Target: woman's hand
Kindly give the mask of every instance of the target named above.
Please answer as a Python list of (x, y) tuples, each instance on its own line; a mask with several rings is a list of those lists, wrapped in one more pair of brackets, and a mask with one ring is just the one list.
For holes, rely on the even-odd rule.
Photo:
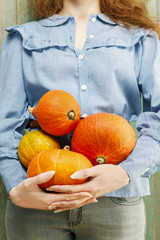
[(20, 207), (27, 208), (39, 209), (44, 210), (51, 210), (55, 208), (50, 208), (50, 204), (52, 207), (55, 202), (63, 202), (63, 207), (64, 205), (67, 209), (69, 205), (72, 209), (73, 205), (75, 207), (80, 205), (87, 201), (91, 202), (95, 202), (96, 201), (92, 196), (91, 194), (86, 192), (74, 193), (67, 193), (61, 194), (53, 193), (49, 192), (49, 193), (45, 192), (39, 188), (38, 184), (40, 184), (46, 182), (53, 177), (54, 173), (54, 172), (50, 171), (50, 172), (43, 173), (36, 176), (32, 178), (29, 178), (20, 183), (19, 185), (11, 189), (9, 193), (12, 202)]
[[(87, 192), (91, 194), (93, 199), (95, 199), (105, 194), (116, 190), (120, 188), (121, 188), (129, 183), (129, 177), (128, 175), (122, 167), (118, 165), (104, 164), (105, 165), (100, 165), (90, 168), (78, 171), (71, 176), (72, 179), (78, 179), (91, 178), (86, 182), (82, 184), (76, 185), (58, 185), (52, 186), (47, 190), (63, 193), (70, 193), (70, 194), (83, 192)], [(66, 208), (65, 201), (63, 204), (63, 201), (59, 201), (50, 206), (57, 209), (56, 210), (57, 212), (66, 210), (70, 209), (70, 207)], [(84, 205), (85, 204), (89, 202), (87, 201), (79, 205), (80, 206)]]

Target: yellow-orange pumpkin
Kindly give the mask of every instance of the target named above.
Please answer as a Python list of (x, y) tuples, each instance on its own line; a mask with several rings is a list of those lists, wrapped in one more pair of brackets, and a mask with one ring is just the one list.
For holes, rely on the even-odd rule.
[(80, 107), (76, 99), (70, 94), (64, 91), (60, 90), (52, 90), (43, 95), (41, 99), (39, 101), (36, 107), (28, 109), (30, 113), (32, 113), (36, 118), (41, 128), (46, 132), (52, 135), (56, 136), (60, 136), (65, 135), (73, 131), (80, 119)]
[(49, 135), (43, 131), (41, 130), (32, 130), (34, 131), (27, 132), (22, 138), (19, 143), (18, 148), (18, 155), (20, 160), (25, 167), (28, 167), (29, 163), (36, 154), (44, 150), (57, 148), (58, 150), (60, 147), (60, 145), (58, 141), (54, 137)]
[(127, 120), (122, 117), (115, 114), (107, 113), (96, 113), (89, 116), (84, 119), (79, 123), (74, 131), (73, 136), (71, 143), (72, 149), (73, 151), (78, 152), (84, 155), (91, 161), (93, 165), (101, 164), (104, 163), (117, 164), (126, 159), (127, 157), (132, 151), (136, 143), (136, 137), (133, 129)]
[(46, 150), (36, 155), (32, 160), (29, 165), (27, 172), (27, 177), (33, 177), (43, 172), (50, 171), (55, 171), (55, 174), (52, 179), (45, 183), (39, 185), (42, 189), (46, 189), (52, 185), (59, 184), (57, 185), (75, 184), (79, 184), (84, 182), (88, 179), (79, 180), (75, 179), (71, 179), (70, 176), (75, 172), (79, 170), (92, 167), (91, 163), (86, 157), (81, 154), (66, 150), (62, 149), (56, 149), (52, 150)]

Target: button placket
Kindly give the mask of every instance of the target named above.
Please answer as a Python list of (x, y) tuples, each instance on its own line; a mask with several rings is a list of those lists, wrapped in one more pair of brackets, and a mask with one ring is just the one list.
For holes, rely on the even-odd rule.
[(88, 71), (86, 61), (85, 53), (84, 52), (80, 52), (77, 54), (79, 69), (79, 76), (80, 92), (81, 109), (82, 116), (84, 113), (85, 115), (83, 116), (86, 116), (87, 109), (87, 105), (86, 102), (88, 102), (88, 94), (87, 87)]
[(87, 87), (84, 83), (81, 87), (81, 88), (84, 92), (87, 88)]
[(97, 20), (95, 16), (93, 14), (91, 18), (90, 17), (90, 21), (87, 31), (88, 29), (88, 33), (87, 34), (89, 42), (93, 41), (91, 40), (95, 38), (95, 35), (93, 31), (94, 31), (94, 25)]

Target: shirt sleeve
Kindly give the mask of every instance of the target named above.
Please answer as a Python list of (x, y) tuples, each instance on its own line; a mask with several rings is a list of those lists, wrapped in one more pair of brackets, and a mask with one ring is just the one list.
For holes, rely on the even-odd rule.
[(29, 118), (27, 97), (26, 95), (24, 81), (23, 77), (22, 62), (22, 42), (21, 35), (17, 32), (13, 33), (10, 33), (6, 38), (3, 44), (0, 57), (0, 121), (0, 174), (1, 176), (7, 191), (9, 191), (13, 187), (17, 185), (26, 178), (26, 172), (20, 162), (18, 158), (17, 150), (18, 144), (23, 135), (24, 129), (27, 123)]
[(156, 33), (152, 33), (145, 38), (142, 42), (142, 55), (141, 68), (138, 80), (139, 88), (142, 94), (143, 98), (143, 112), (138, 117), (136, 126), (139, 133), (138, 139), (135, 148), (125, 161), (119, 164), (123, 167), (130, 177), (131, 181), (132, 181), (139, 177), (149, 177), (157, 171), (159, 170), (160, 166), (160, 43), (158, 37)]

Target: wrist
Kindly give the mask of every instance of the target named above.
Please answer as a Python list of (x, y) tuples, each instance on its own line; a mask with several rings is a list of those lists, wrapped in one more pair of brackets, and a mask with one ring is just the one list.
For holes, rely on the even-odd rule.
[(130, 182), (130, 178), (127, 172), (119, 165), (116, 166), (119, 168), (121, 179), (125, 182), (123, 183), (128, 184)]
[(16, 187), (13, 187), (9, 192), (9, 196), (12, 201), (15, 202), (15, 201), (17, 194)]

